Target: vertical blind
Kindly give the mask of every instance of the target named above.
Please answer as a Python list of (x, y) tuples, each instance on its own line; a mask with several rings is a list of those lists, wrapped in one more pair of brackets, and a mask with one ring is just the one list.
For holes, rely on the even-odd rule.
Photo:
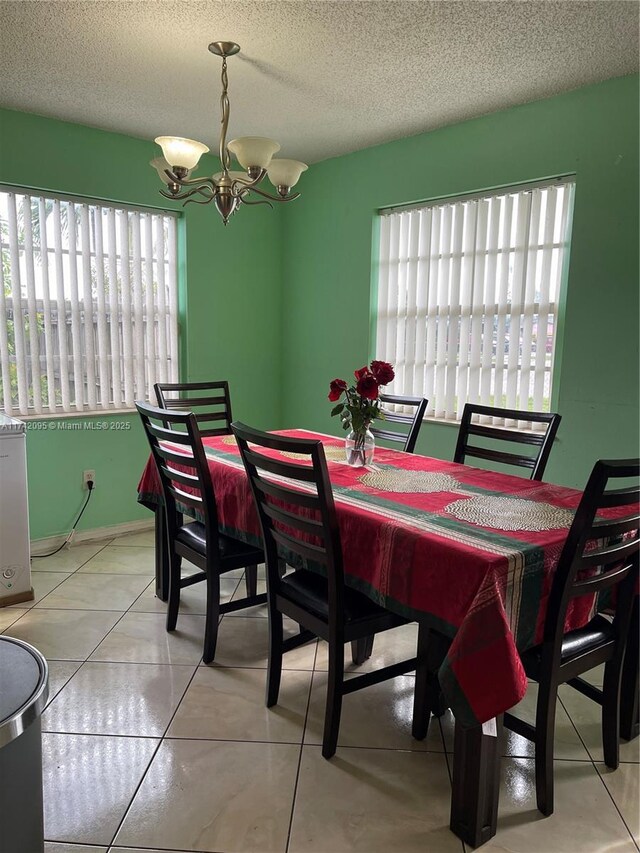
[(396, 378), (389, 392), (429, 397), (428, 416), (444, 419), (458, 419), (466, 402), (533, 411), (549, 411), (559, 292), (567, 255), (574, 181), (564, 180), (551, 185), (515, 188), (480, 197), (467, 197), (401, 211), (383, 212), (380, 217), (376, 357), (395, 363)]
[(12, 415), (93, 412), (132, 408), (135, 399), (152, 399), (154, 382), (178, 381), (176, 219), (172, 214), (54, 198), (5, 189), (0, 190), (0, 245), (2, 257), (0, 287), (0, 408)]

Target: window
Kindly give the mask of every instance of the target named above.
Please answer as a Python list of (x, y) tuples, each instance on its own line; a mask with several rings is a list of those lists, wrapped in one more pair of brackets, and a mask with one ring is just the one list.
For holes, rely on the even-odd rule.
[(396, 373), (392, 393), (429, 397), (428, 416), (443, 419), (460, 419), (465, 402), (536, 411), (549, 411), (559, 292), (567, 255), (574, 181), (562, 180), (552, 184), (521, 186), (489, 195), (462, 197), (413, 208), (380, 212), (376, 358), (394, 362)]
[(177, 335), (176, 220), (172, 214), (46, 196), (5, 188), (0, 191), (0, 246), (1, 250), (0, 293), (0, 407), (13, 416), (103, 412), (133, 408), (134, 400), (151, 398), (155, 381), (177, 381), (178, 346)]

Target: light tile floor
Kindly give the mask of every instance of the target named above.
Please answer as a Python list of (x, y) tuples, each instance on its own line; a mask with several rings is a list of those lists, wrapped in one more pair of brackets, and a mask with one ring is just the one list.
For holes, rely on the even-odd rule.
[[(329, 763), (320, 756), (327, 649), (316, 642), (287, 655), (279, 705), (270, 711), (263, 707), (268, 628), (264, 606), (227, 615), (221, 621), (216, 664), (200, 664), (204, 624), (204, 588), (198, 585), (185, 589), (177, 631), (170, 636), (164, 629), (164, 604), (154, 597), (152, 533), (138, 533), (101, 543), (75, 546), (51, 558), (33, 560), (36, 603), (0, 610), (0, 630), (35, 644), (50, 662), (50, 702), (43, 716), (46, 853), (86, 853), (204, 851), (211, 853), (339, 853), (349, 851), (364, 853), (464, 852), (464, 846), (448, 829), (453, 721), (450, 713), (432, 724), (426, 741), (416, 743), (410, 735), (413, 677), (408, 675), (345, 697), (338, 752)], [(597, 706), (567, 688), (562, 688), (556, 736), (556, 812), (545, 819), (536, 810), (531, 745), (516, 735), (504, 736), (498, 834), (484, 849), (515, 853), (636, 853), (640, 839), (639, 810), (640, 743), (622, 744), (620, 769), (611, 773), (602, 763)], [(415, 653), (415, 626), (407, 626), (377, 637), (373, 656), (363, 669), (384, 665)], [(224, 598), (240, 597), (244, 586), (240, 572), (222, 582)], [(533, 684), (518, 711), (530, 720), (536, 703)]]

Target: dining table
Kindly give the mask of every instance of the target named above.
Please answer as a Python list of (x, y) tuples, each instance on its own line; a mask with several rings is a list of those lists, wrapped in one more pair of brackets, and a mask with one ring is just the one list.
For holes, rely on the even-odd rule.
[[(373, 464), (357, 468), (346, 463), (344, 439), (302, 429), (278, 431), (285, 436), (322, 440), (334, 497), (341, 538), (346, 583), (392, 611), (430, 627), (450, 640), (438, 673), (441, 688), (455, 718), (453, 777), (450, 828), (461, 840), (478, 847), (496, 834), (499, 782), (499, 742), (503, 713), (518, 703), (527, 691), (527, 680), (519, 654), (541, 641), (548, 599), (557, 563), (582, 493), (576, 489), (377, 446)], [(221, 531), (255, 545), (261, 541), (257, 512), (234, 435), (204, 437), (204, 448), (214, 488)], [(168, 593), (168, 559), (161, 488), (154, 461), (149, 458), (138, 487), (138, 500), (156, 513), (156, 594), (165, 601)], [(593, 595), (575, 600), (567, 615), (567, 631), (587, 624), (598, 606)]]

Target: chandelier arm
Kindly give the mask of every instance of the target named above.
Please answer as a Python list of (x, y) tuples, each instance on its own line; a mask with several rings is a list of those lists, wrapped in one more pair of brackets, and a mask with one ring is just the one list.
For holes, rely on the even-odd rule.
[(172, 182), (184, 187), (197, 185), (204, 186), (209, 186), (215, 192), (217, 185), (213, 178), (200, 177), (188, 179), (186, 178), (181, 179), (168, 169), (164, 171)]
[(266, 169), (260, 169), (260, 171), (256, 177), (252, 179), (250, 178), (245, 179), (243, 178), (234, 178), (232, 182), (232, 190), (235, 195), (239, 195), (244, 190), (250, 190), (255, 188), (263, 179), (267, 171)]
[(196, 188), (196, 192), (201, 195), (209, 201), (214, 200), (216, 193), (208, 188), (200, 187), (201, 188)]
[(270, 201), (266, 199), (262, 199), (250, 200), (244, 197), (244, 195), (239, 195), (238, 198), (241, 203), (248, 205), (259, 205), (263, 204), (268, 206), (273, 209), (273, 205)]
[[(213, 195), (207, 196), (203, 199), (189, 198), (185, 201), (183, 207), (190, 203), (195, 203), (203, 205), (209, 204), (216, 197)], [(199, 191), (195, 191), (196, 193)]]
[[(201, 194), (205, 195), (204, 190), (206, 186), (197, 186), (182, 193), (174, 194), (167, 192), (164, 190), (160, 190), (160, 193), (165, 197), (174, 200), (181, 200), (186, 199), (196, 194)], [(215, 198), (215, 192), (212, 192), (212, 194), (206, 198), (209, 202)]]
[[(272, 201), (283, 202), (294, 200), (300, 197), (300, 192), (285, 196), (275, 196), (268, 193), (267, 192), (256, 187), (245, 187), (245, 190), (259, 195)], [(247, 203), (243, 197), (241, 200)]]

